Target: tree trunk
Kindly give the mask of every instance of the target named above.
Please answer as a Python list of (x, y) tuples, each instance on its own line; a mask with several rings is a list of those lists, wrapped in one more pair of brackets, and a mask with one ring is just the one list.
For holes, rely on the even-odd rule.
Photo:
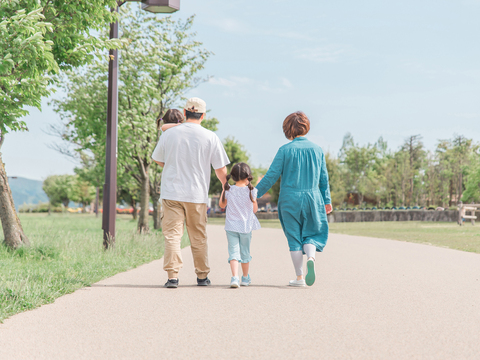
[(359, 208), (361, 208), (363, 203), (363, 195), (362, 193), (358, 193), (358, 201), (359, 205), (358, 203)]
[(160, 207), (160, 201), (159, 203), (160, 198), (160, 194), (155, 191), (153, 192), (155, 193), (151, 194), (153, 205), (153, 215), (154, 225), (154, 229), (160, 229), (161, 227), (161, 221), (160, 214), (161, 216)]
[(131, 198), (131, 205), (133, 209), (132, 216), (134, 221), (135, 220), (137, 219), (137, 215), (136, 202), (134, 198), (132, 196)]
[(15, 249), (23, 245), (30, 245), (29, 241), (24, 232), (16, 212), (10, 188), (8, 184), (8, 179), (0, 152), (0, 217), (4, 235), (4, 240), (7, 246)]
[(452, 205), (453, 199), (453, 192), (454, 188), (453, 183), (453, 179), (451, 179), (449, 185), (449, 207), (453, 206)]
[(96, 189), (95, 206), (95, 212), (97, 219), (99, 215), (99, 205), (100, 201), (99, 192), (99, 188), (97, 185)]
[(139, 233), (144, 233), (149, 231), (148, 221), (149, 211), (150, 189), (149, 182), (148, 169), (145, 170), (147, 176), (142, 176), (141, 192), (140, 199), (140, 210), (137, 229)]

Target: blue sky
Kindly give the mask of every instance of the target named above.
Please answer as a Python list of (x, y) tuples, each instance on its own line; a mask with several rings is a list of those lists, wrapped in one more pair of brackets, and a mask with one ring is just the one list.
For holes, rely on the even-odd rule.
[[(451, 138), (454, 133), (463, 134), (480, 142), (480, 0), (392, 1), (379, 0), (347, 1), (307, 1), (267, 0), (259, 1), (181, 0), (181, 11), (174, 16), (184, 18), (196, 13), (195, 30), (206, 48), (215, 53), (207, 63), (202, 75), (214, 77), (187, 95), (204, 98), (212, 115), (220, 120), (218, 135), (222, 138), (233, 136), (248, 148), (253, 166), (268, 166), (280, 146), (287, 142), (281, 128), (283, 119), (292, 111), (303, 110), (311, 119), (311, 131), (308, 137), (328, 151), (337, 154), (346, 132), (350, 132), (359, 144), (373, 143), (382, 135), (391, 148), (398, 148), (409, 135), (422, 134), (426, 147), (433, 150), (438, 139)], [(26, 120), (31, 132), (8, 135), (2, 151), (9, 175), (41, 180), (52, 174), (71, 173), (76, 165), (47, 146), (56, 139), (42, 132), (58, 117), (45, 103), (43, 112), (33, 111)]]

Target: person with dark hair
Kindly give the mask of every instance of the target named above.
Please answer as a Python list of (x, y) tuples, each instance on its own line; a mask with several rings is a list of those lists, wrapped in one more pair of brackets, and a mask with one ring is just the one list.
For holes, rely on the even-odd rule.
[[(179, 287), (178, 275), (183, 263), (181, 255), (181, 242), (185, 222), (190, 241), (195, 269), (197, 276), (197, 285), (202, 286), (210, 285), (210, 281), (207, 276), (210, 270), (208, 262), (206, 224), (207, 226), (207, 213), (208, 193), (210, 182), (211, 166), (215, 169), (216, 175), (223, 185), (226, 181), (227, 172), (226, 167), (229, 163), (229, 159), (219, 138), (215, 133), (202, 127), (201, 123), (206, 113), (206, 105), (204, 101), (198, 98), (192, 98), (187, 101), (184, 111), (186, 122), (174, 127), (163, 133), (152, 155), (153, 160), (163, 168), (161, 186), (161, 198), (163, 211), (162, 220), (162, 228), (165, 239), (164, 264), (164, 269), (168, 274), (168, 279), (164, 287), (173, 288)], [(169, 119), (178, 116), (173, 112)]]
[(167, 110), (163, 117), (164, 118), (159, 118), (157, 121), (157, 129), (160, 128), (160, 124), (163, 120), (163, 125), (161, 128), (162, 131), (165, 131), (180, 124), (184, 122), (184, 116), (179, 110), (175, 109), (170, 109), (168, 110)]
[[(318, 146), (305, 138), (310, 129), (310, 119), (302, 112), (298, 111), (287, 116), (283, 123), (283, 130), (285, 135), (290, 142), (279, 149), (267, 173), (256, 187), (258, 191), (257, 197), (263, 196), (276, 182), (281, 177), (280, 193), (278, 203), (279, 218), (284, 232), (287, 238), (292, 259), (297, 277), (288, 284), (292, 286), (311, 286), (315, 281), (315, 252), (322, 252), (328, 239), (328, 226), (327, 215), (332, 209), (327, 169), (323, 150)], [(303, 278), (303, 254), (307, 254), (307, 275)]]
[[(230, 287), (234, 288), (238, 288), (239, 284), (243, 286), (248, 286), (252, 282), (249, 273), (249, 264), (251, 260), (250, 250), (250, 246), (253, 230), (260, 229), (260, 224), (255, 215), (258, 209), (258, 205), (256, 199), (257, 191), (251, 183), (253, 179), (250, 167), (245, 163), (237, 163), (232, 168), (230, 173), (226, 179), (219, 204), (221, 208), (226, 208), (226, 215), (225, 228), (227, 235), (229, 256), (228, 261), (230, 264), (232, 275)], [(241, 263), (243, 274), (241, 284), (238, 275), (238, 263)], [(228, 182), (231, 178), (235, 181), (235, 185), (230, 186)]]

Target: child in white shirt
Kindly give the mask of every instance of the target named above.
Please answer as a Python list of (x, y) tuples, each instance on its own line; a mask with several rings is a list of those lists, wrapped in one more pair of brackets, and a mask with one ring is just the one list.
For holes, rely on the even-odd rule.
[[(253, 179), (250, 168), (246, 163), (238, 163), (233, 166), (231, 171), (224, 186), (219, 204), (221, 208), (226, 208), (226, 218), (225, 227), (228, 241), (229, 261), (232, 273), (230, 287), (235, 288), (239, 287), (238, 263), (241, 263), (243, 273), (241, 285), (246, 286), (250, 285), (251, 281), (249, 273), (249, 264), (251, 260), (250, 251), (250, 245), (253, 230), (260, 229), (260, 224), (255, 214), (258, 210), (258, 206), (256, 198), (257, 191), (251, 183)], [(234, 180), (236, 184), (231, 186), (227, 183), (230, 178)]]

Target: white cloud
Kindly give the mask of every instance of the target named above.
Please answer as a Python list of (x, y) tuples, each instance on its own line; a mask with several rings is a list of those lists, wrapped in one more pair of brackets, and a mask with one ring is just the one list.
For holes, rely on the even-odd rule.
[(293, 86), (291, 82), (286, 78), (281, 78), (281, 81), (284, 87), (289, 88)]
[(338, 61), (340, 57), (346, 54), (346, 49), (340, 46), (336, 45), (329, 45), (327, 46), (311, 48), (306, 48), (302, 50), (298, 51), (296, 57), (300, 59), (310, 60), (311, 61), (321, 63), (334, 63)]
[(258, 28), (251, 24), (239, 21), (237, 19), (229, 18), (223, 18), (210, 22), (209, 24), (229, 33), (242, 34), (250, 34), (258, 36), (272, 36), (287, 39), (294, 40), (317, 41), (319, 40), (319, 38), (305, 32), (295, 31), (284, 31), (282, 30), (269, 28), (269, 29)]
[(232, 94), (232, 91), (238, 92), (251, 91), (255, 89), (265, 92), (272, 93), (281, 93), (294, 86), (292, 84), (288, 79), (284, 77), (279, 78), (273, 84), (268, 81), (263, 81), (245, 77), (231, 76), (227, 78), (216, 78), (214, 77), (210, 78), (209, 83), (215, 85), (222, 86), (228, 88), (229, 90), (228, 94)]
[(217, 85), (229, 87), (232, 87), (236, 85), (237, 84), (233, 81), (223, 78), (219, 78), (211, 77), (208, 82), (212, 84)]
[(474, 113), (456, 113), (458, 114), (453, 114), (454, 117), (466, 119), (476, 119), (480, 118), (480, 114)]

